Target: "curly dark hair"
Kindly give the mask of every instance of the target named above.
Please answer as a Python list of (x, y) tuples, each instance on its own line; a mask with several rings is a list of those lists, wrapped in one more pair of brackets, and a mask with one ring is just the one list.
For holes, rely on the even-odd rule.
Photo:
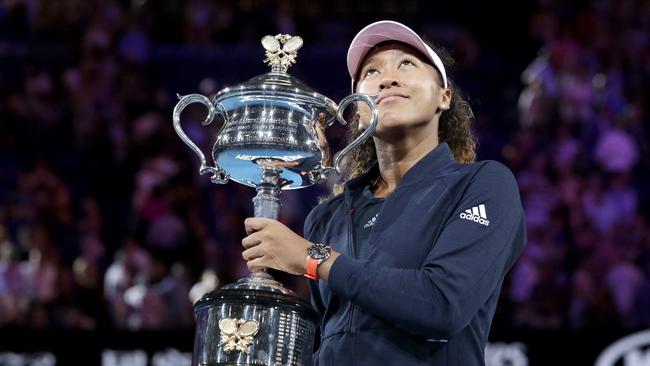
[[(449, 75), (448, 70), (452, 69), (455, 61), (443, 47), (436, 47), (427, 42), (432, 49), (439, 55), (447, 71), (448, 86), (452, 92), (452, 96), (449, 109), (442, 112), (439, 120), (438, 135), (440, 143), (447, 143), (452, 151), (454, 160), (460, 163), (470, 163), (476, 160), (476, 152), (477, 141), (471, 130), (471, 126), (474, 119), (474, 115), (470, 105), (461, 89), (457, 86)], [(346, 174), (346, 180), (352, 179), (368, 170), (377, 159), (373, 138), (369, 138), (366, 142), (351, 152), (343, 163)], [(348, 125), (348, 137), (350, 142), (360, 135), (363, 131), (359, 129), (359, 118), (354, 118)], [(342, 185), (335, 185), (332, 193), (337, 194), (342, 191)], [(441, 76), (438, 72), (439, 84), (442, 85)]]

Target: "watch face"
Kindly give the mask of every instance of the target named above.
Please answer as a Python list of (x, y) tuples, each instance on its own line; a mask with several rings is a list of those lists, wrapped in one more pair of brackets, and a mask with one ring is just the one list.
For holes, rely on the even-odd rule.
[(329, 246), (322, 244), (315, 244), (308, 248), (308, 254), (310, 258), (317, 260), (319, 260), (327, 258), (330, 254), (330, 250)]

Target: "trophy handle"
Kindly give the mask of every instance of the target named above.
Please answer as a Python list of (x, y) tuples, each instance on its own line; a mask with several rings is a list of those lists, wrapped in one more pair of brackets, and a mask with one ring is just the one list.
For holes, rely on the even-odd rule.
[(367, 94), (359, 93), (355, 93), (344, 98), (339, 105), (337, 112), (337, 119), (342, 125), (346, 125), (347, 123), (343, 117), (343, 113), (349, 104), (353, 102), (360, 101), (365, 102), (369, 107), (371, 111), (371, 118), (369, 125), (361, 135), (360, 135), (346, 147), (334, 155), (334, 163), (333, 170), (338, 174), (340, 174), (340, 164), (344, 156), (367, 140), (375, 131), (378, 121), (378, 110), (373, 98)]
[(193, 141), (186, 135), (181, 126), (180, 121), (180, 116), (185, 107), (193, 103), (200, 103), (204, 105), (208, 108), (208, 114), (202, 124), (205, 126), (211, 123), (217, 113), (225, 118), (226, 116), (225, 112), (219, 103), (216, 108), (205, 95), (197, 94), (193, 94), (182, 96), (177, 94), (179, 101), (176, 105), (173, 112), (173, 124), (176, 132), (184, 143), (188, 146), (199, 156), (201, 165), (198, 172), (202, 175), (208, 173), (212, 173), (211, 182), (219, 184), (224, 184), (228, 182), (229, 178), (228, 173), (215, 163), (214, 167), (207, 165), (206, 159), (203, 153)]

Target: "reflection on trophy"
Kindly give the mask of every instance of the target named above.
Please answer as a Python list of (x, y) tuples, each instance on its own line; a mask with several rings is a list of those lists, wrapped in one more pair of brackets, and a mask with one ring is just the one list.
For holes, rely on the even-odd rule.
[[(222, 184), (231, 180), (256, 188), (257, 194), (253, 199), (255, 216), (276, 219), (279, 215), (281, 190), (297, 189), (324, 182), (331, 173), (340, 173), (340, 164), (344, 156), (371, 136), (376, 126), (378, 111), (371, 97), (363, 94), (353, 94), (345, 98), (338, 105), (287, 73), (287, 69), (292, 65), (303, 42), (300, 37), (285, 35), (265, 36), (261, 41), (266, 51), (266, 63), (271, 66), (271, 71), (231, 88), (226, 88), (217, 93), (212, 101), (203, 95), (193, 94), (181, 97), (173, 112), (174, 127), (179, 136), (200, 158), (200, 174), (210, 173), (212, 182)], [(249, 276), (206, 295), (194, 305), (196, 328), (192, 365), (310, 365), (316, 327), (319, 321), (311, 305), (275, 280), (267, 272), (255, 272)], [(203, 153), (185, 134), (180, 123), (181, 112), (191, 103), (201, 103), (207, 107), (208, 114), (202, 125), (210, 125), (217, 115), (224, 121), (212, 150), (214, 166), (209, 166)], [(371, 109), (371, 119), (366, 130), (350, 144), (332, 157), (324, 130), (336, 121), (344, 125), (343, 112), (349, 105), (357, 102), (365, 102)]]

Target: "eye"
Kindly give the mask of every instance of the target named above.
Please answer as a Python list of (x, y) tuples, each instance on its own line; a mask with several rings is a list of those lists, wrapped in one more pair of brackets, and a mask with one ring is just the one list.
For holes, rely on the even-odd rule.
[(415, 66), (414, 62), (409, 59), (405, 59), (400, 62), (400, 67), (403, 66)]
[(378, 73), (378, 70), (373, 68), (370, 68), (366, 70), (363, 76), (364, 78), (375, 74)]

